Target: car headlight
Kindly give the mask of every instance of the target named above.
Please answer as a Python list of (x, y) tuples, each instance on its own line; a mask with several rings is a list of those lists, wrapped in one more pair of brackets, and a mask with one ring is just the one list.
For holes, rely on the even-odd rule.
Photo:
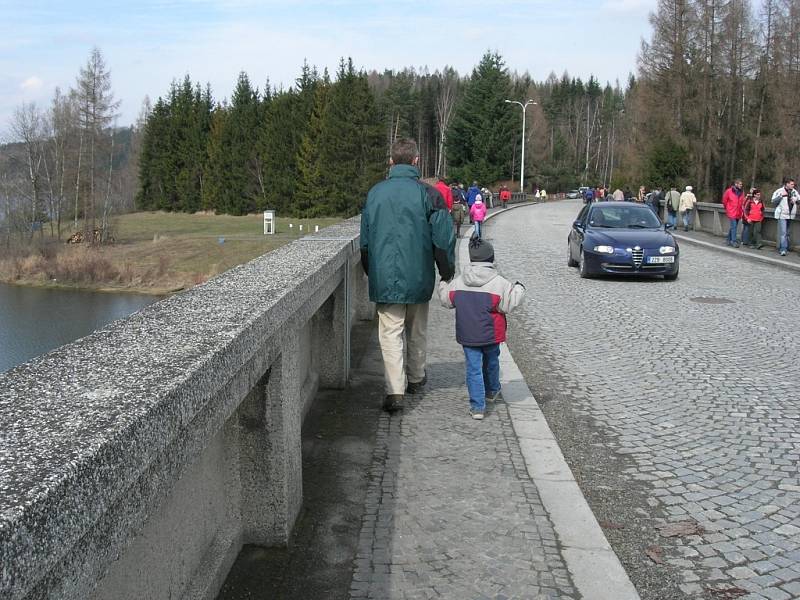
[(661, 246), (659, 249), (660, 254), (671, 254), (675, 253), (675, 247), (673, 246)]
[(594, 246), (593, 251), (596, 252), (600, 253), (613, 254), (615, 249), (611, 246), (604, 245)]

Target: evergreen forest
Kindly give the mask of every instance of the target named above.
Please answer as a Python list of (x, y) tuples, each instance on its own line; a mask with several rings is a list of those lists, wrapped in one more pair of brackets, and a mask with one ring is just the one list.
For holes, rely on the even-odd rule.
[[(694, 185), (700, 200), (717, 201), (735, 176), (760, 187), (777, 186), (784, 175), (800, 176), (800, 158), (795, 148), (800, 126), (794, 95), (800, 81), (800, 42), (791, 27), (800, 17), (799, 0), (660, 0), (650, 18), (652, 29), (641, 44), (636, 72), (611, 83), (552, 72), (543, 82), (509, 69), (500, 53), (487, 51), (468, 74), (449, 67), (370, 71), (355, 68), (353, 59), (341, 59), (334, 73), (303, 63), (292, 86), (276, 88), (265, 73), (258, 82), (242, 71), (230, 95), (186, 77), (176, 81), (152, 104), (146, 99), (138, 122), (128, 128), (117, 127), (109, 72), (96, 48), (69, 93), (57, 95), (48, 111), (24, 104), (15, 115), (10, 145), (0, 147), (0, 192), (6, 200), (6, 223), (13, 217), (10, 205), (19, 208), (21, 222), (67, 220), (85, 216), (103, 223), (110, 213), (130, 210), (209, 211), (239, 215), (270, 208), (285, 216), (357, 215), (369, 188), (387, 173), (389, 148), (395, 139), (407, 136), (419, 141), (421, 175), (494, 187), (502, 182), (519, 189), (523, 112), (516, 102), (530, 101), (526, 114), (524, 174), (527, 192), (539, 187), (555, 193), (583, 185), (637, 188)], [(587, 41), (587, 53), (600, 51)]]

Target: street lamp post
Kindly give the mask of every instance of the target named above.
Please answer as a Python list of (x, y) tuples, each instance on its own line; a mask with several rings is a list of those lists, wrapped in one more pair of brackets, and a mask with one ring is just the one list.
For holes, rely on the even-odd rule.
[(515, 104), (519, 105), (522, 109), (523, 114), (522, 127), (521, 163), (520, 191), (524, 193), (525, 192), (524, 183), (524, 171), (525, 149), (525, 138), (526, 110), (530, 104), (537, 105), (538, 103), (529, 98), (524, 104), (519, 101), (505, 99), (505, 103)]

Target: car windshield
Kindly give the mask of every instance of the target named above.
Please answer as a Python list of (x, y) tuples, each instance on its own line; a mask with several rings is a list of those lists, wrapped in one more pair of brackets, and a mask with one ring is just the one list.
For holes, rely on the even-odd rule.
[(597, 205), (593, 207), (588, 219), (588, 225), (592, 227), (601, 228), (659, 228), (661, 224), (660, 221), (653, 211), (649, 207), (632, 205), (628, 206), (601, 206)]

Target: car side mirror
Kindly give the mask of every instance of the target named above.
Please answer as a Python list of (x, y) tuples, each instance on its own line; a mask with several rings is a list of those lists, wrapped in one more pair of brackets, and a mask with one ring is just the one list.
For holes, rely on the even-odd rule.
[(578, 219), (573, 222), (573, 228), (577, 230), (581, 230), (583, 228), (582, 225), (581, 221)]

